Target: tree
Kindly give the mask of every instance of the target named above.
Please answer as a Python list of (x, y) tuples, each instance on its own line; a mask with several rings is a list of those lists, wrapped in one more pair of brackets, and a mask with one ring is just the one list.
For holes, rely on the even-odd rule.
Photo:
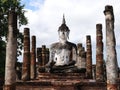
[(4, 69), (5, 65), (5, 54), (6, 56), (5, 49), (6, 45), (4, 41), (2, 40), (0, 40), (0, 77), (4, 76), (4, 71), (5, 67)]
[[(25, 25), (29, 22), (28, 21), (24, 14), (25, 12), (25, 10), (23, 10), (24, 6), (23, 4), (22, 6), (20, 0), (0, 0), (0, 56), (2, 56), (1, 61), (0, 59), (0, 64), (2, 65), (4, 65), (5, 61), (5, 55), (6, 49), (5, 51), (6, 47), (5, 48), (7, 40), (8, 26), (8, 14), (9, 10), (14, 9), (16, 12), (18, 16), (17, 19), (18, 17), (18, 24), (19, 26), (24, 25)], [(23, 36), (21, 32), (20, 33), (18, 29), (17, 36), (17, 45), (18, 43), (17, 48), (17, 56), (21, 55), (22, 54), (21, 52), (23, 45)], [(2, 70), (4, 71), (4, 69), (3, 66), (0, 66), (0, 68), (3, 68)]]

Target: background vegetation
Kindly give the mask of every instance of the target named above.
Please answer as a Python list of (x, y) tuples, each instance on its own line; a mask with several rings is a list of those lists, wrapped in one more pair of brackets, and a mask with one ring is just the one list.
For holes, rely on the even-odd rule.
[[(19, 0), (0, 0), (0, 77), (4, 77), (5, 69), (5, 64), (6, 48), (7, 39), (8, 27), (8, 14), (9, 10), (14, 9), (18, 16), (17, 19), (18, 17), (18, 26), (25, 25), (29, 22), (28, 21), (24, 14), (25, 14), (24, 5), (21, 5), (21, 1)], [(23, 36), (21, 32), (18, 32), (17, 37), (17, 43), (18, 41), (17, 45), (18, 43), (17, 47), (18, 45), (17, 50), (17, 56), (21, 55), (22, 54), (21, 52), (23, 45)], [(17, 63), (17, 58), (16, 61)]]

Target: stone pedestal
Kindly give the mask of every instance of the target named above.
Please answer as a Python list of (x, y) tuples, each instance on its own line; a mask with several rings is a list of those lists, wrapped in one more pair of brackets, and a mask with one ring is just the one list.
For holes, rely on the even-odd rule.
[(4, 90), (16, 90), (16, 84), (11, 84), (13, 85), (7, 85), (3, 86)]

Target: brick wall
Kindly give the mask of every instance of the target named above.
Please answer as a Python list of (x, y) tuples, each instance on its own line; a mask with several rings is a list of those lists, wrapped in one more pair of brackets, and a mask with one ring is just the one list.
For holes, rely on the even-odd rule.
[(83, 82), (77, 83), (71, 84), (73, 83), (69, 84), (65, 84), (67, 85), (61, 83), (60, 81), (59, 84), (54, 84), (50, 82), (17, 82), (16, 86), (16, 90), (106, 90), (106, 84), (104, 83), (88, 82)]

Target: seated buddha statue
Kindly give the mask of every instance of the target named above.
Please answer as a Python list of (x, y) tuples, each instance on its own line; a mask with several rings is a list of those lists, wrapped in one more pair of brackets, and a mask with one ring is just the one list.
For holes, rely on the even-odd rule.
[(76, 44), (72, 43), (68, 41), (70, 31), (68, 27), (66, 25), (65, 19), (63, 15), (63, 21), (61, 25), (58, 30), (59, 40), (60, 41), (52, 44), (51, 43), (50, 50), (50, 56), (49, 61), (46, 65), (46, 71), (51, 72), (73, 72), (75, 71), (77, 67), (75, 65), (77, 57), (77, 49)]

